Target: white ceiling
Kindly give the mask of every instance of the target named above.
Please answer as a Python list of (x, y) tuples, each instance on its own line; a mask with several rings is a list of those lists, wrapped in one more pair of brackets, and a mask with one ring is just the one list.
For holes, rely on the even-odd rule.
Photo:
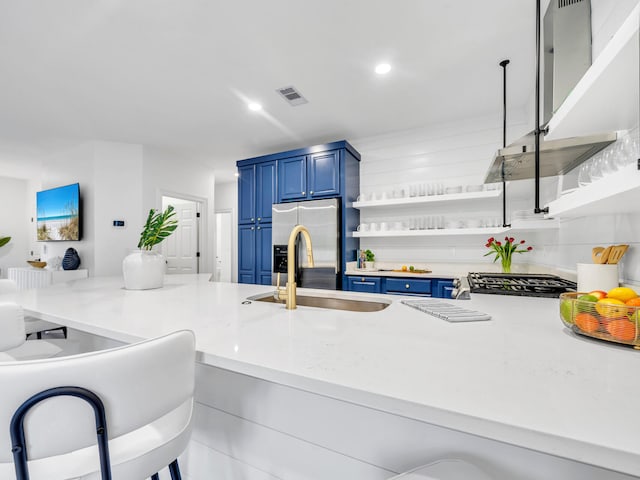
[[(46, 153), (91, 139), (149, 144), (173, 149), (213, 165), (220, 180), (231, 179), (236, 160), (327, 141), (362, 138), (451, 120), (497, 114), (501, 111), (502, 71), (497, 62), (509, 57), (509, 105), (521, 108), (531, 99), (534, 84), (535, 0), (231, 0), (0, 0), (0, 160), (27, 162)], [(310, 103), (291, 108), (274, 90), (291, 84), (298, 88)], [(377, 76), (372, 69), (380, 61), (390, 62), (394, 68), (387, 76)], [(246, 100), (261, 102), (265, 109), (257, 114), (246, 109)]]

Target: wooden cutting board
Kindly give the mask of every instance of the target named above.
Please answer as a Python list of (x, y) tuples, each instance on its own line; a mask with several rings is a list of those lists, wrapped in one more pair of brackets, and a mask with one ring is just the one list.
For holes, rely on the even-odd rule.
[(406, 273), (420, 274), (425, 273), (432, 273), (432, 271), (430, 270), (416, 269), (412, 270), (414, 271), (408, 270), (395, 269), (391, 271), (393, 272)]

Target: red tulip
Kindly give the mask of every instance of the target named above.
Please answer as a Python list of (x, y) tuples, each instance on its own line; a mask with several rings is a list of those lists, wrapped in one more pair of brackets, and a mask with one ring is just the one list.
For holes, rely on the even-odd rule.
[(530, 246), (526, 248), (528, 249), (526, 250), (530, 251), (534, 248)]
[(520, 244), (524, 244), (525, 242), (525, 240), (521, 240), (520, 243)]

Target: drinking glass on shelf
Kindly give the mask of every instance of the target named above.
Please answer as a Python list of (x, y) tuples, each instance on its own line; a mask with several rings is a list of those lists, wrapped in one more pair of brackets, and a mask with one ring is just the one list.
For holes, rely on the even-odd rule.
[(589, 175), (591, 182), (595, 182), (603, 177), (603, 172), (602, 168), (603, 160), (603, 156), (602, 152), (597, 153), (592, 159), (590, 164)]
[(613, 173), (618, 169), (615, 163), (615, 158), (613, 148), (608, 148), (602, 152), (601, 165), (602, 176), (607, 176)]
[(578, 176), (578, 183), (579, 187), (583, 187), (588, 185), (591, 183), (590, 170), (591, 169), (590, 160), (583, 162), (580, 168)]

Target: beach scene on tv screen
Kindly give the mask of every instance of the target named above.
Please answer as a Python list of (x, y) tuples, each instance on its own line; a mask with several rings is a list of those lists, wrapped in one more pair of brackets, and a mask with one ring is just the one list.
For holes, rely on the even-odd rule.
[(39, 241), (79, 240), (80, 233), (79, 216), (79, 193), (78, 184), (66, 186), (44, 191), (37, 193), (37, 237)]

